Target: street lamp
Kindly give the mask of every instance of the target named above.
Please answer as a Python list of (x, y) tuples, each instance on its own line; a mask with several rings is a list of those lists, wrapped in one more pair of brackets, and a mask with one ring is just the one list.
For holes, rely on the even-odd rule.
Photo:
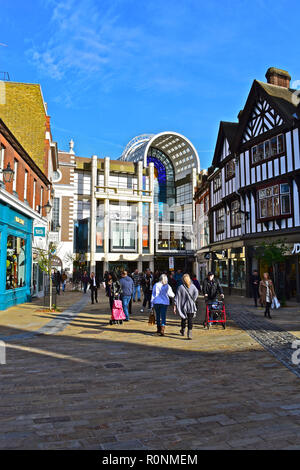
[(4, 170), (0, 170), (3, 174), (3, 179), (5, 183), (11, 183), (13, 180), (15, 171), (11, 168), (9, 161), (7, 165), (7, 166)]
[(43, 206), (38, 205), (40, 206), (38, 206), (39, 210), (39, 212), (43, 209), (45, 209), (47, 215), (48, 214), (49, 214), (52, 208), (51, 203), (50, 205), (49, 201)]

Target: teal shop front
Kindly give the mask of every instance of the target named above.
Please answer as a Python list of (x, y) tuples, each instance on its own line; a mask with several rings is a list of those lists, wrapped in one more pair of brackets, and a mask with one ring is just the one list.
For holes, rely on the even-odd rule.
[(21, 213), (15, 210), (10, 206), (0, 202), (0, 310), (4, 310), (7, 308), (17, 304), (30, 301), (31, 297), (30, 287), (31, 283), (32, 249), (32, 219)]

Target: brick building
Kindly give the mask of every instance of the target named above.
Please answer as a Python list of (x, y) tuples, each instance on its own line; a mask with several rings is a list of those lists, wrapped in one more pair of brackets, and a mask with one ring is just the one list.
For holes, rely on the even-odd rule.
[[(29, 155), (2, 120), (0, 119), (0, 259), (0, 301), (1, 309), (30, 299), (32, 294), (37, 294), (43, 292), (44, 282), (43, 276), (34, 260), (37, 248), (46, 249), (47, 245), (48, 217), (44, 207), (50, 200), (50, 182), (44, 173)], [(10, 167), (13, 172), (13, 177), (11, 182), (5, 182), (5, 170)]]

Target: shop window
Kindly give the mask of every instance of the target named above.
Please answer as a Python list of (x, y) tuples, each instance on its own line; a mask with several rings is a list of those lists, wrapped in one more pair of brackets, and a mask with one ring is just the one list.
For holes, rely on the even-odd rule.
[(216, 261), (215, 270), (215, 277), (219, 279), (220, 284), (223, 286), (228, 286), (228, 266), (227, 261)]
[(284, 138), (283, 134), (280, 135), (266, 141), (253, 147), (252, 148), (252, 164), (265, 160), (269, 158), (283, 153), (285, 149)]
[(289, 215), (291, 214), (291, 200), (290, 187), (288, 183), (283, 183), (261, 189), (258, 192), (259, 218), (264, 219), (277, 217)]
[(7, 251), (6, 274), (6, 289), (13, 289), (20, 288), (25, 286), (25, 264), (26, 260), (25, 251), (25, 239), (11, 235), (9, 235), (7, 239)]

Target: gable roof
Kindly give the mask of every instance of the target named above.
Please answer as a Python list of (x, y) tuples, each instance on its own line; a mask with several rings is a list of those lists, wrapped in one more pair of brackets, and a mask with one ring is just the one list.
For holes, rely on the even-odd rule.
[(219, 158), (222, 151), (223, 144), (225, 137), (228, 141), (229, 147), (232, 153), (234, 150), (234, 146), (235, 138), (238, 128), (239, 124), (238, 123), (222, 121), (220, 123), (218, 135), (212, 164), (214, 166), (218, 166)]
[(256, 80), (254, 80), (243, 111), (240, 116), (240, 121), (233, 146), (236, 148), (241, 144), (242, 137), (252, 115), (253, 109), (259, 98), (264, 98), (276, 112), (280, 115), (284, 122), (283, 122), (282, 126), (286, 125), (291, 126), (293, 125), (295, 119), (294, 114), (297, 110), (297, 106), (293, 102), (293, 94), (295, 90), (276, 85), (274, 85)]

